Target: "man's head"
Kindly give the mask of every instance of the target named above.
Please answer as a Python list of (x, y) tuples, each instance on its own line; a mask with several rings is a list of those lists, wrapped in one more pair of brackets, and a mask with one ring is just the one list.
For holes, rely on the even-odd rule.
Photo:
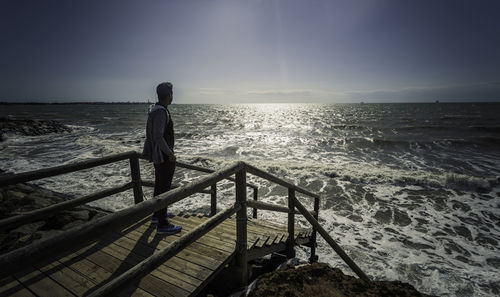
[(173, 97), (173, 85), (169, 82), (162, 82), (164, 83), (160, 83), (157, 87), (156, 90), (158, 97), (158, 102), (167, 105), (171, 104)]

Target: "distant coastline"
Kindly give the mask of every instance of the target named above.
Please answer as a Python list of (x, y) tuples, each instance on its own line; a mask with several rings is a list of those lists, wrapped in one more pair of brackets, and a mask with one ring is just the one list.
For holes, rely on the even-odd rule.
[(129, 105), (135, 104), (133, 105), (140, 104), (151, 104), (155, 102), (97, 102), (99, 101), (93, 102), (4, 102), (0, 101), (0, 105), (68, 105), (83, 104), (92, 105), (113, 104), (122, 104)]
[[(274, 104), (278, 105), (283, 104), (287, 105), (292, 104), (333, 105), (337, 104), (346, 105), (372, 105), (395, 104), (399, 104), (403, 105), (410, 104), (445, 104), (500, 104), (500, 100), (496, 101), (479, 101), (475, 102), (467, 101), (438, 101), (439, 102), (434, 101), (420, 102), (351, 102), (271, 102), (267, 103), (259, 102), (250, 102), (228, 103), (202, 103), (198, 102), (180, 103), (175, 103), (172, 105), (235, 105)], [(139, 102), (133, 101), (111, 101), (113, 102), (105, 101), (89, 101), (49, 102), (27, 101), (18, 102), (0, 101), (0, 105), (114, 105), (118, 104), (123, 105), (135, 105), (154, 104), (156, 100), (144, 101)]]

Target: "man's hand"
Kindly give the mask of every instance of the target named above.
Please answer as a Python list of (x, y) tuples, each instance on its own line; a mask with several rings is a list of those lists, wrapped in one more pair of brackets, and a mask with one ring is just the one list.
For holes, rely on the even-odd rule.
[(168, 155), (168, 158), (170, 162), (175, 162), (176, 160), (176, 158), (174, 154), (172, 153)]

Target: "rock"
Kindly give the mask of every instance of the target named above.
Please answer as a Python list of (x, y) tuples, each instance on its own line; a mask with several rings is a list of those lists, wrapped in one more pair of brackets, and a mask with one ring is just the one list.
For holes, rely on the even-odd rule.
[[(20, 134), (28, 136), (34, 136), (52, 133), (57, 133), (72, 132), (71, 128), (68, 127), (63, 124), (56, 121), (50, 120), (36, 120), (18, 119), (10, 117), (0, 117), (0, 135), (7, 132)], [(4, 141), (4, 138), (0, 136), (0, 141)]]
[(413, 242), (407, 239), (404, 239), (403, 242), (404, 245), (413, 249), (419, 250), (430, 249), (434, 250), (435, 249), (433, 246), (421, 243), (419, 243)]
[(34, 222), (36, 223), (26, 224), (24, 225), (16, 228), (10, 231), (11, 233), (28, 234), (32, 234), (36, 232), (40, 227), (44, 225), (44, 222)]
[(470, 231), (467, 227), (463, 226), (454, 226), (453, 228), (457, 234), (465, 238), (470, 241), (472, 241), (472, 235)]
[(453, 206), (452, 206), (454, 210), (458, 210), (459, 209), (464, 212), (467, 212), (471, 210), (471, 207), (464, 203), (454, 200), (453, 201)]
[(24, 193), (28, 194), (33, 192), (34, 190), (35, 192), (35, 188), (26, 184), (17, 184), (16, 187), (18, 190), (23, 192)]
[(19, 191), (8, 190), (6, 193), (6, 196), (7, 194), (9, 200), (13, 200), (17, 199), (18, 200), (23, 198), (27, 195)]
[(487, 264), (495, 268), (500, 269), (500, 258), (490, 258), (486, 259)]
[(83, 224), (87, 222), (86, 220), (77, 220), (73, 221), (67, 224), (60, 229), (62, 230), (67, 230), (77, 226)]
[(356, 222), (363, 222), (363, 218), (360, 216), (353, 214), (352, 214), (348, 216), (349, 219)]
[(68, 211), (67, 213), (72, 216), (73, 220), (89, 221), (89, 211), (85, 210), (79, 210), (77, 211)]
[(411, 224), (412, 221), (411, 220), (407, 214), (406, 212), (395, 209), (394, 214), (394, 223), (401, 226), (406, 226), (410, 224)]
[(477, 237), (475, 239), (476, 242), (482, 245), (489, 245), (497, 247), (498, 246), (498, 242), (490, 236), (488, 234), (480, 233), (479, 233)]
[[(0, 253), (4, 253), (21, 247), (30, 244), (36, 240), (45, 238), (61, 232), (94, 219), (104, 216), (109, 213), (98, 209), (83, 205), (70, 210), (62, 211), (37, 222), (26, 224), (11, 230), (7, 230), (7, 233), (0, 233)], [(31, 184), (17, 184), (1, 188), (0, 219), (2, 219), (19, 213), (28, 212), (71, 199), (60, 193), (53, 192)]]
[(289, 297), (304, 296), (327, 296), (336, 297), (365, 296), (427, 296), (419, 292), (412, 286), (408, 284), (395, 281), (379, 281), (369, 282), (350, 276), (343, 274), (341, 270), (331, 267), (324, 263), (312, 263), (314, 264), (301, 266), (296, 268), (290, 267), (286, 269), (264, 274), (256, 283), (254, 290), (242, 296), (260, 297), (263, 296), (285, 296)]
[(374, 217), (380, 222), (384, 224), (389, 224), (392, 220), (392, 213), (391, 209), (386, 209), (385, 211), (381, 210), (377, 211)]
[(364, 197), (366, 201), (370, 204), (374, 204), (376, 201), (376, 200), (373, 194), (368, 192), (366, 193), (365, 193)]

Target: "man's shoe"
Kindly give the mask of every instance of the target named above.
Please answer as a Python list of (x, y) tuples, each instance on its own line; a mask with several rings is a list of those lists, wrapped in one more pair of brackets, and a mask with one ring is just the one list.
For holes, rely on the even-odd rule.
[(172, 235), (178, 233), (182, 230), (182, 227), (180, 226), (175, 225), (171, 224), (168, 224), (168, 225), (160, 227), (157, 228), (157, 234), (166, 235)]
[[(151, 218), (151, 223), (154, 224), (158, 224), (159, 221), (158, 218), (153, 215)], [(167, 219), (170, 218), (174, 217), (174, 214), (172, 213), (167, 212)]]

